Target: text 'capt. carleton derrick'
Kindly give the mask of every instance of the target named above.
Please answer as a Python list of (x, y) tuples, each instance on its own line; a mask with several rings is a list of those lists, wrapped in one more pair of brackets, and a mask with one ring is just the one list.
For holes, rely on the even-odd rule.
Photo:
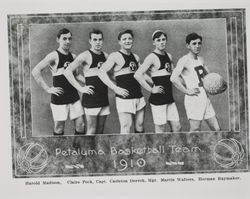
[(135, 154), (139, 155), (150, 154), (162, 154), (167, 153), (171, 154), (178, 153), (202, 153), (204, 152), (200, 147), (196, 146), (180, 146), (176, 145), (172, 144), (174, 145), (170, 145), (164, 146), (166, 145), (160, 145), (156, 147), (150, 147), (146, 146), (144, 147), (140, 147), (120, 148), (111, 146), (109, 151), (108, 151), (101, 149), (91, 149), (73, 148), (75, 149), (69, 148), (56, 148), (55, 151), (55, 155), (58, 156), (96, 156), (109, 155), (107, 154), (114, 155), (130, 155)]

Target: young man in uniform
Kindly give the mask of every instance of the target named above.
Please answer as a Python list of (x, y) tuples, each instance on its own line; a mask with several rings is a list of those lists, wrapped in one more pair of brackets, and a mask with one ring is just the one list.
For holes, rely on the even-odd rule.
[[(111, 53), (106, 62), (105, 62), (100, 70), (99, 76), (102, 81), (110, 88), (116, 93), (116, 105), (118, 113), (120, 124), (120, 134), (126, 134), (130, 133), (130, 129), (132, 126), (133, 121), (135, 125), (135, 133), (141, 133), (145, 131), (143, 126), (144, 120), (144, 109), (146, 104), (143, 96), (141, 90), (139, 83), (134, 79), (134, 72), (138, 69), (139, 63), (139, 56), (131, 52), (134, 36), (132, 30), (126, 30), (118, 33), (118, 42), (120, 46), (120, 51), (115, 52)], [(112, 82), (107, 73), (113, 69), (116, 82), (116, 84)]]
[[(65, 122), (69, 114), (70, 119), (74, 121), (75, 125), (75, 134), (82, 134), (84, 131), (83, 114), (83, 110), (81, 105), (80, 98), (77, 91), (67, 80), (63, 74), (65, 70), (68, 66), (74, 59), (75, 55), (70, 52), (70, 48), (72, 43), (72, 33), (68, 29), (64, 28), (58, 32), (57, 37), (57, 41), (59, 45), (58, 49), (50, 53), (42, 60), (36, 65), (32, 71), (32, 75), (36, 81), (46, 92), (51, 94), (51, 102), (50, 104), (54, 121), (54, 135), (63, 135), (64, 133)], [(43, 78), (41, 72), (49, 66), (52, 74), (53, 80), (53, 86), (49, 87)]]
[[(173, 66), (172, 59), (171, 55), (165, 51), (167, 40), (167, 34), (160, 30), (156, 30), (152, 35), (153, 45), (155, 46), (155, 50), (147, 56), (142, 64), (134, 75), (137, 80), (145, 89), (151, 93), (149, 100), (151, 107), (153, 119), (155, 126), (155, 133), (161, 133), (166, 132), (166, 123), (168, 122), (170, 126), (170, 131), (177, 132), (181, 130), (181, 126), (179, 120), (179, 116), (173, 96), (172, 89), (172, 84), (170, 78), (172, 71)], [(147, 83), (144, 74), (148, 71), (152, 79), (153, 84)]]
[[(85, 51), (79, 55), (77, 57), (69, 66), (65, 71), (65, 75), (68, 80), (79, 92), (83, 93), (82, 102), (84, 109), (87, 122), (87, 135), (99, 134), (103, 133), (105, 123), (107, 116), (110, 112), (108, 97), (108, 90), (106, 85), (100, 80), (98, 76), (98, 72), (102, 64), (106, 61), (107, 53), (102, 52), (103, 40), (103, 34), (100, 30), (94, 29), (89, 34), (89, 42), (91, 46), (90, 50)], [(86, 86), (82, 87), (76, 80), (73, 75), (73, 71), (83, 65), (83, 72), (85, 79)]]
[(174, 70), (171, 77), (171, 80), (176, 87), (185, 94), (185, 98), (184, 103), (187, 115), (190, 125), (190, 131), (201, 131), (201, 125), (202, 119), (206, 121), (211, 130), (215, 131), (219, 131), (220, 129), (213, 107), (202, 85), (202, 79), (208, 72), (208, 70), (204, 63), (203, 58), (199, 54), (201, 50), (202, 42), (202, 37), (196, 33), (192, 33), (186, 36), (186, 46), (189, 51), (189, 53), (180, 58), (175, 69)]

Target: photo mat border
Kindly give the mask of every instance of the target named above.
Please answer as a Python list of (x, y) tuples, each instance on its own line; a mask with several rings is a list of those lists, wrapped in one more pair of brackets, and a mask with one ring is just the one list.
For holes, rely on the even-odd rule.
[[(248, 121), (248, 103), (246, 49), (245, 9), (218, 9), (216, 10), (187, 10), (165, 11), (144, 11), (122, 12), (108, 12), (86, 13), (50, 14), (8, 15), (9, 46), (10, 79), (11, 107), (12, 140), (13, 168), (13, 177), (45, 177), (41, 174), (28, 174), (20, 169), (17, 164), (17, 155), (21, 147), (28, 143), (35, 141), (42, 143), (46, 143), (48, 138), (32, 138), (31, 99), (30, 82), (31, 78), (29, 56), (30, 58), (29, 45), (29, 28), (31, 24), (68, 23), (105, 22), (118, 21), (165, 20), (203, 19), (218, 18), (226, 18), (227, 32), (228, 57), (229, 85), (228, 89), (230, 102), (229, 105), (229, 114), (231, 119), (229, 123), (230, 127), (229, 132), (209, 132), (207, 133), (217, 135), (214, 137), (229, 138), (234, 138), (241, 141), (247, 155), (242, 168), (238, 169), (232, 169), (228, 170), (224, 169), (200, 171), (196, 169), (195, 171), (167, 171), (158, 173), (183, 173), (206, 172), (236, 172), (249, 170), (248, 162), (248, 132), (249, 128)], [(141, 171), (123, 173), (119, 172), (115, 173), (89, 173), (85, 174), (81, 173), (80, 175), (118, 175), (149, 174), (154, 174), (158, 171), (150, 172)], [(75, 174), (71, 173), (69, 174), (61, 174), (64, 176), (70, 176), (79, 175), (78, 173)], [(53, 173), (51, 176), (61, 176)], [(242, 38), (237, 36), (242, 34)], [(162, 137), (166, 135), (156, 135)]]

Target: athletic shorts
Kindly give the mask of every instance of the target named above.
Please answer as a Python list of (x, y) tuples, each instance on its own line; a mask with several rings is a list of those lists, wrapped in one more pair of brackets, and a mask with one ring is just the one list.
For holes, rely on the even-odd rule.
[(200, 89), (201, 93), (197, 96), (190, 96), (186, 95), (184, 101), (186, 112), (188, 119), (198, 120), (202, 121), (200, 120), (206, 119), (204, 120), (211, 118), (215, 116), (215, 112), (210, 100), (204, 90), (205, 89)]
[(146, 103), (144, 97), (132, 99), (124, 99), (117, 97), (116, 98), (116, 105), (118, 114), (120, 112), (136, 114), (136, 112), (142, 109), (146, 106)]
[(179, 121), (179, 116), (177, 108), (175, 103), (174, 102), (170, 104), (161, 105), (157, 105), (149, 104), (151, 105), (151, 109), (153, 118), (154, 124), (158, 125), (162, 125), (167, 123), (167, 121)]
[(74, 103), (59, 105), (57, 105), (50, 103), (50, 106), (51, 108), (54, 121), (66, 121), (68, 117), (72, 120), (77, 118), (84, 114), (83, 108), (80, 100), (79, 100)]
[(110, 107), (108, 106), (104, 106), (106, 107), (91, 108), (84, 108), (85, 115), (98, 116), (98, 115), (102, 116), (105, 115), (109, 115), (110, 113)]

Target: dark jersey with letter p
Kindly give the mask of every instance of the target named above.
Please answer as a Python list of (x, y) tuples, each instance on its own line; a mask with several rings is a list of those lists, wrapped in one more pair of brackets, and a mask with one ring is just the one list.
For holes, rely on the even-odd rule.
[(91, 85), (95, 87), (93, 89), (94, 93), (93, 95), (85, 94), (84, 92), (82, 100), (82, 105), (87, 108), (95, 108), (107, 106), (109, 105), (108, 94), (108, 89), (106, 85), (102, 82), (98, 76), (97, 71), (106, 60), (106, 58), (103, 52), (100, 53), (102, 54), (97, 54), (89, 50), (90, 53), (92, 57), (92, 63), (89, 68), (89, 71), (94, 69), (95, 75), (87, 76), (85, 76), (86, 81), (86, 85)]
[(63, 93), (58, 96), (53, 94), (51, 96), (51, 103), (53, 104), (60, 105), (73, 103), (80, 99), (79, 95), (77, 91), (68, 81), (64, 75), (64, 71), (73, 60), (73, 57), (71, 53), (67, 54), (68, 55), (63, 54), (57, 50), (55, 51), (58, 53), (59, 59), (57, 67), (54, 69), (51, 68), (51, 70), (53, 78), (53, 86), (56, 87), (60, 87), (63, 89)]
[(124, 74), (116, 76), (116, 80), (117, 86), (118, 86), (125, 89), (129, 91), (129, 95), (128, 96), (124, 98), (118, 95), (116, 96), (124, 99), (128, 99), (141, 98), (142, 96), (142, 94), (140, 85), (136, 79), (134, 78), (134, 74), (138, 68), (138, 63), (136, 59), (132, 53), (129, 55), (127, 55), (119, 51), (123, 57), (125, 61), (125, 63), (120, 70), (127, 69), (130, 71), (126, 74)]
[(154, 85), (159, 86), (163, 86), (164, 88), (164, 92), (166, 93), (152, 93), (149, 99), (149, 102), (154, 105), (159, 105), (170, 104), (174, 102), (174, 99), (172, 93), (172, 84), (170, 80), (172, 70), (171, 67), (171, 61), (167, 53), (165, 51), (165, 54), (163, 55), (153, 52), (159, 59), (160, 61), (160, 68), (157, 70), (165, 70), (167, 71), (167, 75), (157, 76), (152, 76), (152, 78)]

